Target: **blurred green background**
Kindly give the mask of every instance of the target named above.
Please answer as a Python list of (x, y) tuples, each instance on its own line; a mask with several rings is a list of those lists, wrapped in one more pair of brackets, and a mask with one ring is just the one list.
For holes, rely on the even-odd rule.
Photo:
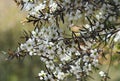
[(7, 54), (3, 54), (2, 51), (8, 51), (8, 49), (9, 49), (16, 50), (14, 49), (18, 46), (18, 42), (20, 42), (23, 40), (19, 37), (23, 35), (23, 30), (30, 30), (34, 28), (28, 24), (23, 25), (22, 22), (21, 24), (22, 19), (23, 21), (26, 15), (22, 12), (24, 11), (20, 11), (20, 8), (17, 7), (13, 0), (0, 0), (0, 81), (40, 81), (36, 78), (34, 78), (38, 75), (37, 74), (40, 70), (41, 65), (40, 61), (38, 57), (30, 58), (32, 57), (28, 57), (23, 61), (25, 62), (19, 62), (18, 60), (14, 59), (10, 61), (5, 61), (5, 59), (8, 55)]
[[(37, 74), (42, 68), (41, 64), (42, 64), (39, 59), (39, 57), (35, 57), (33, 58), (29, 57), (25, 58), (26, 59), (22, 62), (19, 62), (19, 61), (15, 59), (10, 61), (5, 61), (5, 59), (8, 55), (7, 54), (3, 54), (2, 51), (8, 51), (8, 49), (16, 50), (14, 48), (18, 46), (18, 42), (21, 42), (20, 36), (24, 35), (23, 34), (23, 30), (30, 30), (34, 28), (29, 24), (25, 24), (24, 26), (21, 22), (25, 18), (26, 14), (22, 11), (19, 10), (21, 9), (17, 7), (13, 0), (0, 0), (0, 81), (40, 81), (36, 78)], [(110, 71), (110, 75), (111, 79), (108, 81), (120, 81), (120, 65), (117, 61), (116, 63), (115, 61), (114, 66), (111, 66)], [(95, 71), (93, 74), (96, 77), (95, 80), (90, 80), (93, 81), (100, 81), (99, 76)], [(106, 71), (108, 66), (107, 64), (103, 67), (102, 68), (101, 66), (102, 70)]]

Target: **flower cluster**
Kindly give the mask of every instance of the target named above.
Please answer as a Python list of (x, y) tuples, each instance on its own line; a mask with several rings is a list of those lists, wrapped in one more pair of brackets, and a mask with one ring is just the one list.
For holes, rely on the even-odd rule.
[(109, 79), (111, 78), (107, 75), (109, 74), (103, 71), (100, 71), (99, 74), (101, 77), (102, 78), (101, 81), (107, 81), (105, 80)]
[[(40, 77), (40, 81), (41, 80), (49, 81), (47, 80), (53, 81), (53, 79), (54, 79), (58, 80), (56, 81), (63, 80), (68, 76), (71, 75), (71, 74), (75, 76), (77, 80), (79, 80), (83, 77), (81, 76), (87, 77), (92, 70), (93, 68), (97, 68), (98, 66), (98, 56), (97, 49), (92, 50), (92, 49), (84, 47), (85, 46), (80, 46), (82, 50), (80, 52), (77, 48), (77, 46), (73, 40), (68, 41), (72, 44), (70, 44), (66, 43), (64, 38), (63, 37), (62, 32), (57, 26), (51, 25), (53, 26), (45, 27), (40, 28), (42, 29), (37, 28), (33, 31), (32, 32), (31, 36), (25, 43), (20, 45), (18, 52), (22, 52), (21, 51), (26, 53), (26, 52), (31, 56), (36, 55), (40, 56), (40, 60), (44, 62), (45, 64), (46, 69), (45, 71), (41, 71), (38, 75)], [(90, 52), (85, 52), (88, 50)]]
[[(35, 26), (35, 28), (33, 32), (32, 30), (30, 37), (27, 38), (25, 43), (20, 44), (19, 48), (18, 46), (17, 54), (24, 55), (28, 54), (28, 55), (32, 56), (36, 55), (40, 57), (40, 60), (44, 63), (45, 69), (44, 69), (39, 73), (38, 74), (39, 79), (45, 81), (59, 81), (64, 80), (71, 75), (76, 78), (76, 81), (85, 81), (90, 74), (93, 70), (93, 69), (97, 69), (99, 64), (98, 58), (99, 56), (99, 52), (100, 48), (98, 47), (93, 48), (93, 46), (97, 44), (106, 41), (104, 42), (109, 42), (109, 39), (117, 32), (118, 32), (116, 35), (115, 41), (120, 39), (118, 36), (119, 36), (119, 28), (118, 28), (120, 24), (119, 21), (120, 5), (120, 1), (116, 0), (64, 0), (21, 0), (21, 2), (20, 2), (16, 0), (16, 1), (22, 8), (24, 10), (28, 11), (28, 15), (27, 18), (28, 22), (32, 22)], [(59, 22), (61, 19), (64, 24), (64, 19), (67, 19), (66, 23), (73, 24), (75, 23), (71, 21), (79, 21), (82, 17), (84, 20), (82, 27), (78, 32), (80, 34), (76, 36), (76, 32), (72, 31), (71, 30), (70, 37), (65, 37), (64, 33), (67, 30), (63, 31), (61, 29), (61, 27), (59, 27)], [(103, 77), (105, 76), (105, 72), (100, 72), (99, 74)], [(42, 24), (46, 25), (46, 21), (48, 26), (41, 26)]]
[(55, 0), (40, 0), (42, 1), (38, 0), (21, 0), (21, 2), (18, 1), (22, 7), (22, 9), (28, 11), (28, 15), (27, 18), (28, 22), (34, 22), (35, 25), (38, 24), (38, 21), (42, 22), (41, 23), (45, 21), (45, 22), (48, 21), (52, 23), (53, 21), (54, 23), (57, 17), (58, 16), (62, 16), (60, 15), (64, 13), (61, 12), (65, 9), (61, 6), (63, 5), (58, 4), (60, 3)]
[[(46, 22), (53, 23), (57, 23), (55, 24), (59, 25), (59, 20), (62, 20), (64, 22), (65, 17), (67, 20), (68, 18), (68, 23), (70, 23), (74, 24), (75, 23), (70, 21), (79, 21), (81, 18), (84, 19), (83, 30), (86, 30), (82, 32), (80, 31), (82, 35), (85, 34), (85, 35), (88, 34), (87, 38), (91, 38), (92, 36), (92, 40), (94, 38), (98, 40), (99, 39), (101, 40), (102, 36), (104, 38), (103, 40), (109, 39), (115, 32), (112, 31), (119, 27), (119, 23), (120, 3), (118, 0), (109, 0), (111, 1), (105, 0), (90, 0), (92, 1), (86, 0), (62, 0), (58, 1), (54, 0), (40, 0), (42, 1), (36, 0), (22, 0), (21, 4), (22, 8), (28, 11), (28, 15), (27, 18), (28, 22), (33, 22), (34, 25), (38, 26)], [(85, 27), (86, 24), (90, 26)], [(86, 40), (86, 36), (82, 36), (85, 37)], [(93, 32), (95, 33), (90, 33)], [(93, 34), (96, 33), (95, 35)], [(106, 42), (108, 42), (107, 40)]]

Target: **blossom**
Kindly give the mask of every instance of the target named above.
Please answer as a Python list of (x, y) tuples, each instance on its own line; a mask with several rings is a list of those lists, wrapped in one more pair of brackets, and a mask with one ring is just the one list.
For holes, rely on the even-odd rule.
[(98, 57), (97, 49), (93, 49), (95, 50), (90, 50), (91, 52), (90, 58), (91, 57), (95, 59), (99, 58)]
[(44, 78), (46, 75), (46, 73), (42, 70), (39, 74), (38, 72), (38, 76), (40, 77), (40, 80), (44, 80)]
[(27, 49), (25, 44), (21, 44), (20, 47), (21, 50), (26, 50)]
[(24, 5), (23, 9), (27, 11), (30, 11), (35, 5), (32, 3), (26, 2)]
[(55, 12), (57, 8), (58, 5), (56, 3), (52, 3), (49, 5), (50, 9), (50, 13)]
[(101, 77), (105, 77), (106, 75), (104, 71), (100, 71), (99, 74)]
[(33, 37), (34, 38), (38, 38), (39, 36), (38, 32), (39, 34), (39, 29), (37, 27), (35, 30), (31, 32)]
[(61, 61), (69, 61), (71, 58), (72, 57), (66, 54), (61, 55), (63, 54), (60, 55)]
[(35, 43), (33, 38), (32, 40), (31, 38), (27, 40), (25, 44), (26, 47), (28, 51), (31, 51), (31, 48), (32, 50)]
[(55, 67), (55, 66), (53, 62), (54, 61), (46, 61), (46, 67), (51, 69), (52, 71)]
[(85, 55), (83, 57), (83, 61), (85, 62), (89, 62), (89, 56)]
[(57, 77), (59, 80), (63, 80), (65, 76), (65, 74), (64, 73), (59, 71), (57, 75)]
[(115, 43), (116, 42), (120, 40), (120, 31), (118, 31), (114, 39)]
[(71, 66), (70, 72), (72, 72), (74, 74), (78, 74), (78, 73), (82, 72), (82, 70), (80, 66), (78, 65), (75, 66), (71, 65), (70, 68)]
[(40, 10), (41, 12), (44, 8), (45, 9), (46, 4), (41, 3), (33, 9), (35, 10), (33, 11), (38, 12)]

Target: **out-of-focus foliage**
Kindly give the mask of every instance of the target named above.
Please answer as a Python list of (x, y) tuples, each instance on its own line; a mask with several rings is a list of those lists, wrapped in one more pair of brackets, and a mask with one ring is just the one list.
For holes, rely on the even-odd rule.
[(18, 11), (18, 10), (14, 2), (13, 1), (5, 0), (0, 0), (0, 81), (36, 81), (38, 80), (34, 77), (37, 75), (35, 75), (39, 70), (38, 66), (41, 67), (41, 63), (37, 61), (34, 63), (33, 64), (32, 60), (40, 59), (38, 58), (34, 59), (30, 57), (26, 58), (27, 59), (23, 61), (25, 62), (19, 62), (19, 61), (15, 59), (12, 61), (6, 61), (6, 59), (8, 55), (6, 52), (3, 51), (8, 51), (8, 49), (12, 49), (14, 50), (16, 46), (17, 46), (19, 41), (15, 41), (18, 40), (23, 40), (19, 38), (21, 37), (19, 36), (21, 36), (23, 32), (22, 31), (27, 29), (30, 30), (33, 28), (28, 25), (25, 27), (26, 26), (22, 25), (20, 21), (21, 21), (24, 19), (22, 18), (24, 14), (21, 14), (22, 11)]

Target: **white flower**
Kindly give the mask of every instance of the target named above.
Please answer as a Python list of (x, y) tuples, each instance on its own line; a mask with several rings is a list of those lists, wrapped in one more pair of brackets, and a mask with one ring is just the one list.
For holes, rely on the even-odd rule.
[(26, 50), (26, 44), (21, 44), (20, 47), (21, 50)]
[(54, 47), (56, 46), (48, 44), (47, 46), (46, 44), (46, 52), (49, 54), (55, 53), (56, 48)]
[(37, 55), (37, 53), (36, 49), (31, 49), (29, 53), (30, 56), (35, 55)]
[(92, 65), (90, 64), (88, 64), (88, 70), (91, 71), (92, 69)]
[(93, 63), (94, 67), (97, 67), (98, 65), (98, 61), (99, 63), (98, 59), (93, 59), (92, 65)]
[(55, 66), (53, 62), (54, 61), (46, 61), (46, 67), (52, 70), (56, 67)]
[(50, 53), (46, 55), (49, 59), (53, 60), (55, 56), (55, 54), (54, 53)]
[(27, 2), (28, 3), (24, 3), (24, 5), (23, 9), (25, 9), (27, 11), (31, 10), (35, 5), (31, 3)]
[(49, 5), (50, 9), (50, 13), (55, 12), (57, 8), (58, 5), (56, 3), (52, 3)]
[(63, 80), (65, 76), (65, 74), (64, 73), (59, 71), (57, 75), (57, 77), (59, 80)]
[(59, 37), (57, 32), (51, 32), (51, 37), (55, 40)]
[[(56, 46), (58, 49), (62, 49), (60, 48), (62, 45), (62, 48), (66, 48), (65, 43), (64, 44), (63, 40), (60, 40), (57, 44)], [(62, 50), (60, 50), (60, 51), (61, 51)]]
[(25, 44), (26, 44), (26, 47), (28, 51), (32, 51), (30, 50), (33, 49), (34, 44), (35, 46), (34, 39), (31, 39), (31, 38), (27, 40)]
[(40, 77), (40, 80), (43, 80), (46, 75), (46, 74), (43, 70), (39, 73), (38, 72), (38, 76)]
[(84, 27), (86, 28), (90, 28), (90, 25), (89, 24), (85, 24)]
[(82, 58), (79, 58), (75, 63), (75, 65), (80, 65), (81, 61)]
[[(32, 11), (29, 13), (30, 15), (28, 15), (28, 19), (31, 14), (32, 15), (35, 16), (37, 13), (34, 11)], [(39, 15), (36, 16), (38, 17)]]
[(37, 27), (33, 32), (32, 30), (32, 34), (34, 38), (38, 38), (39, 34), (37, 33), (39, 33), (39, 29)]
[(40, 59), (42, 62), (46, 62), (48, 60), (46, 58), (42, 57), (40, 57)]
[(66, 54), (61, 54), (60, 57), (61, 61), (69, 61), (71, 58), (71, 56)]
[(93, 49), (95, 50), (90, 50), (91, 52), (90, 58), (91, 57), (95, 59), (99, 58), (98, 57), (97, 49)]
[(35, 10), (33, 11), (38, 12), (40, 10), (41, 12), (44, 8), (45, 10), (46, 4), (41, 3), (33, 9)]
[(120, 40), (120, 31), (118, 31), (114, 39), (115, 43), (116, 42)]
[(82, 17), (81, 12), (80, 10), (77, 10), (75, 16), (75, 18), (76, 20)]
[(98, 12), (100, 13), (96, 14), (96, 18), (99, 20), (103, 17), (103, 13), (102, 12)]
[(89, 58), (90, 60), (89, 56), (85, 55), (83, 57), (83, 62), (89, 62)]
[(45, 76), (46, 74), (43, 70), (37, 75), (40, 76)]
[(51, 16), (47, 13), (45, 13), (45, 15), (44, 19), (50, 18), (48, 17)]
[(81, 55), (79, 51), (76, 51), (75, 54), (76, 55), (78, 56)]
[(70, 68), (71, 66), (70, 72), (75, 73), (73, 74), (77, 74), (81, 72), (82, 72), (82, 70), (80, 66), (78, 65), (75, 66), (71, 65)]
[(83, 71), (86, 72), (87, 75), (89, 75), (88, 63), (85, 63), (85, 66), (83, 66)]
[(106, 76), (105, 72), (101, 71), (100, 70), (99, 74), (101, 77), (105, 77)]

